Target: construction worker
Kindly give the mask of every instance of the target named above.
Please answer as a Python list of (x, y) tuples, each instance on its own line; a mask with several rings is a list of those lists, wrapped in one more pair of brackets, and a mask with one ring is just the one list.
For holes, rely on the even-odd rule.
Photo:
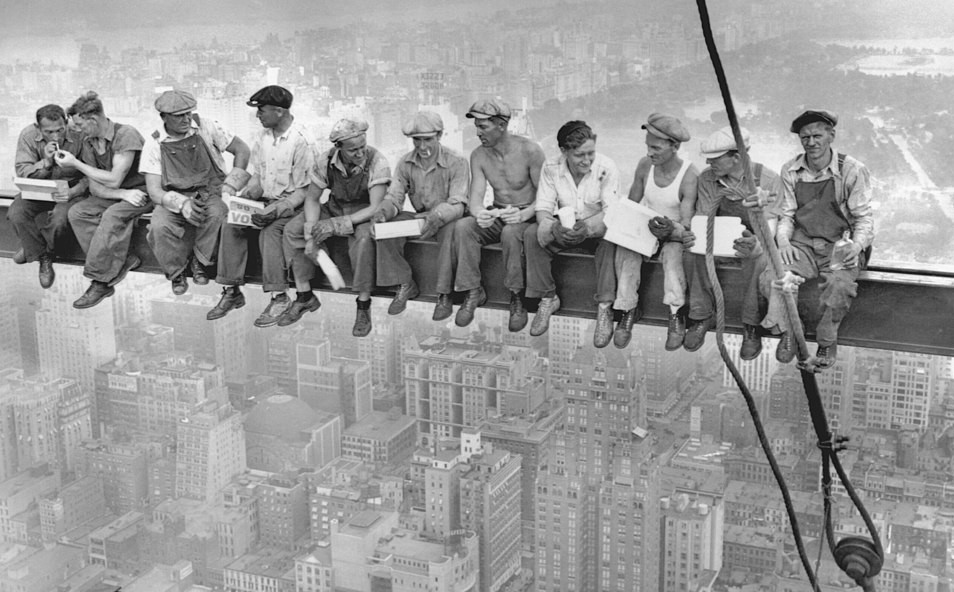
[[(159, 95), (154, 104), (164, 124), (146, 139), (139, 170), (144, 174), (149, 195), (156, 205), (149, 228), (147, 239), (167, 279), (171, 281), (173, 293), (178, 296), (187, 292), (186, 270), (190, 268), (194, 282), (199, 286), (209, 282), (206, 268), (216, 263), (220, 228), (227, 215), (227, 208), (221, 196), (235, 194), (248, 180), (249, 149), (243, 140), (222, 127), (217, 121), (199, 116), (195, 111), (197, 101), (191, 93), (181, 90), (168, 90)], [(226, 176), (223, 152), (230, 152), (234, 157), (232, 170)]]

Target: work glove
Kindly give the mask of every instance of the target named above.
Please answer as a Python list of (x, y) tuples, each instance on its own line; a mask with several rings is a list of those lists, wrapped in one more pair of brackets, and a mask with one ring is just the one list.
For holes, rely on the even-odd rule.
[(332, 236), (346, 236), (354, 234), (353, 224), (349, 216), (340, 216), (331, 218), (322, 219), (316, 222), (312, 231), (312, 238), (316, 243), (320, 243)]
[(733, 244), (736, 256), (745, 259), (757, 257), (762, 253), (762, 247), (757, 237), (749, 230), (744, 230), (741, 237), (736, 239)]
[(259, 228), (262, 228), (270, 224), (278, 218), (278, 212), (276, 208), (270, 206), (265, 208), (262, 212), (256, 212), (251, 215), (251, 220), (252, 224)]
[(674, 222), (668, 218), (657, 216), (650, 220), (649, 224), (649, 228), (654, 237), (661, 241), (669, 240), (674, 230)]
[(416, 217), (425, 219), (421, 229), (420, 239), (428, 239), (433, 237), (440, 229), (444, 225), (444, 221), (437, 209), (417, 214)]

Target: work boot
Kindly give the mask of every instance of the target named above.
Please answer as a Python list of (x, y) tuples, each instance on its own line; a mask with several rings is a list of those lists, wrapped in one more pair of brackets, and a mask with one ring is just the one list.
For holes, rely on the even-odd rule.
[(453, 311), (451, 296), (450, 294), (439, 294), (437, 302), (435, 305), (434, 311), (432, 316), (432, 320), (437, 321), (441, 321), (450, 317)]
[(15, 264), (22, 265), (27, 263), (26, 255), (24, 249), (20, 248), (13, 255), (12, 259)]
[(371, 299), (364, 301), (356, 300), (357, 304), (356, 315), (352, 333), (356, 337), (365, 337), (370, 333), (372, 326), (370, 311)]
[(397, 315), (403, 312), (406, 308), (408, 300), (416, 298), (419, 294), (419, 288), (413, 279), (408, 283), (402, 284), (399, 288), (395, 296), (389, 306), (387, 311), (389, 315)]
[(223, 288), (221, 298), (215, 307), (208, 312), (206, 316), (207, 320), (215, 320), (224, 317), (230, 310), (242, 308), (246, 303), (244, 295), (237, 286), (228, 286)]
[(837, 344), (833, 342), (830, 346), (826, 346), (819, 344), (815, 354), (817, 367), (824, 369), (830, 368), (835, 364), (837, 356)]
[(613, 338), (614, 346), (620, 349), (626, 348), (631, 341), (633, 325), (641, 318), (642, 312), (638, 306), (624, 312), (622, 317), (617, 324)]
[[(714, 323), (713, 318), (709, 317), (705, 319), (697, 320), (690, 319), (690, 323), (684, 334), (683, 346), (686, 351), (694, 352), (700, 349), (704, 343), (708, 331), (713, 327)], [(672, 323), (672, 315), (670, 315), (670, 323)], [(667, 350), (669, 349), (667, 339)]]
[(458, 310), (455, 319), (455, 324), (460, 327), (467, 327), (473, 320), (476, 308), (486, 303), (487, 297), (485, 290), (482, 286), (468, 291), (465, 300)]
[(49, 253), (45, 253), (40, 256), (39, 263), (39, 271), (38, 275), (40, 284), (42, 288), (47, 289), (53, 285), (55, 278), (55, 273), (53, 267), (53, 256)]
[(108, 282), (109, 287), (113, 287), (122, 281), (130, 271), (137, 269), (141, 264), (141, 260), (139, 256), (135, 254), (128, 254), (117, 276)]
[(518, 332), (525, 328), (528, 322), (528, 314), (523, 302), (522, 295), (516, 292), (511, 292), (511, 297), (509, 311), (509, 317), (508, 328), (510, 332)]
[(115, 293), (115, 289), (111, 286), (104, 282), (93, 280), (84, 294), (73, 303), (73, 307), (79, 309), (84, 309), (92, 307), (98, 304), (104, 299), (111, 296)]
[(785, 332), (780, 335), (780, 339), (776, 351), (776, 358), (778, 362), (785, 364), (789, 363), (795, 358), (796, 354), (794, 340), (791, 332)]
[(194, 256), (191, 259), (190, 263), (193, 281), (197, 285), (206, 285), (210, 282), (204, 265)]
[[(684, 339), (686, 335), (686, 327), (684, 317), (677, 312), (671, 312), (669, 318), (667, 336), (665, 347), (665, 351), (675, 351), (684, 345)], [(701, 340), (696, 349), (703, 344)], [(704, 332), (702, 337), (704, 340)]]
[(177, 296), (182, 295), (186, 293), (188, 289), (188, 283), (184, 274), (184, 271), (171, 279), (172, 292)]
[(760, 336), (758, 334), (758, 327), (755, 325), (743, 324), (743, 338), (740, 350), (740, 356), (742, 360), (749, 361), (756, 359), (762, 351), (762, 345)]
[(288, 309), (291, 304), (289, 297), (283, 292), (272, 297), (269, 303), (262, 313), (257, 317), (253, 324), (255, 327), (264, 328), (272, 326), (277, 324), (282, 314)]
[(555, 296), (542, 298), (540, 301), (538, 309), (531, 324), (530, 333), (531, 336), (539, 336), (544, 334), (548, 330), (550, 318), (552, 314), (559, 310), (561, 302), (558, 296), (554, 295)]
[(593, 343), (595, 347), (600, 348), (606, 347), (614, 336), (613, 317), (613, 310), (610, 302), (604, 303), (600, 302), (598, 307), (593, 338)]
[(296, 299), (279, 317), (276, 324), (281, 327), (288, 326), (298, 322), (305, 313), (317, 311), (321, 305), (320, 301), (313, 292), (299, 292)]

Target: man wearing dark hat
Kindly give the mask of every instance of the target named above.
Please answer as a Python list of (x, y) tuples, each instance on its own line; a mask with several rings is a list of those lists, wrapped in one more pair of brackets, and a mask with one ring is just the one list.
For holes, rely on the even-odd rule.
[(291, 304), (286, 292), (288, 288), (288, 268), (282, 243), (284, 227), (301, 209), (310, 171), (314, 163), (314, 139), (289, 111), (293, 101), (292, 93), (281, 86), (271, 85), (261, 89), (251, 96), (246, 105), (256, 108), (256, 115), (262, 125), (262, 130), (253, 140), (250, 164), (254, 172), (242, 197), (265, 202), (264, 211), (252, 215), (253, 227), (229, 224), (222, 224), (216, 282), (225, 286), (218, 304), (206, 314), (211, 321), (223, 317), (231, 310), (245, 305), (245, 298), (240, 288), (245, 282), (249, 240), (257, 233), (262, 262), (263, 291), (273, 294), (269, 303), (253, 324), (258, 327), (274, 326)]
[[(509, 106), (501, 101), (493, 99), (475, 101), (465, 116), (474, 120), (477, 136), (481, 145), (472, 152), (470, 159), (472, 175), (469, 200), (470, 216), (458, 221), (455, 230), (458, 256), (455, 289), (468, 293), (457, 314), (454, 322), (463, 328), (472, 322), (475, 309), (486, 301), (487, 296), (480, 281), (481, 246), (500, 242), (502, 249), (505, 268), (504, 286), (511, 294), (508, 329), (513, 332), (522, 330), (527, 324), (528, 316), (522, 300), (525, 287), (525, 259), (523, 240), (526, 229), (535, 217), (534, 207), (540, 172), (546, 157), (539, 145), (526, 138), (510, 134), (508, 129), (511, 113)], [(485, 208), (484, 197), (488, 183), (493, 190), (493, 206)]]
[[(385, 195), (391, 176), (387, 160), (378, 150), (367, 145), (367, 121), (342, 119), (334, 125), (328, 137), (334, 147), (319, 156), (310, 174), (310, 184), (306, 192), (303, 213), (295, 217), (285, 228), (283, 243), (286, 259), (291, 262), (298, 294), (297, 299), (279, 318), (278, 326), (286, 326), (298, 321), (304, 313), (318, 310), (320, 303), (312, 291), (311, 281), (316, 275), (316, 259), (319, 249), (326, 249), (324, 242), (333, 236), (347, 237), (349, 256), (353, 272), (352, 290), (358, 293), (356, 316), (352, 332), (357, 338), (368, 335), (372, 327), (370, 312), (371, 292), (375, 286), (375, 246), (371, 231), (370, 219), (379, 207)], [(319, 201), (326, 189), (330, 194), (324, 205)]]
[[(397, 164), (386, 197), (372, 219), (372, 223), (394, 220), (424, 219), (420, 238), (426, 239), (436, 236), (438, 241), (437, 282), (438, 301), (434, 309), (433, 320), (447, 319), (452, 313), (451, 299), (454, 271), (454, 222), (462, 217), (466, 207), (469, 178), (469, 167), (466, 159), (439, 143), (443, 133), (443, 121), (439, 115), (431, 111), (420, 111), (404, 125), (402, 132), (413, 141), (414, 149), (403, 156)], [(381, 286), (399, 285), (398, 292), (387, 310), (390, 315), (400, 314), (406, 307), (407, 301), (417, 296), (419, 291), (410, 266), (404, 257), (405, 237), (377, 241), (377, 283)], [(415, 213), (403, 211), (405, 199), (409, 199)]]
[[(701, 152), (709, 166), (699, 174), (695, 215), (738, 217), (746, 228), (742, 237), (735, 241), (736, 256), (740, 259), (744, 291), (742, 309), (743, 335), (740, 356), (743, 360), (753, 360), (760, 354), (762, 346), (758, 331), (762, 316), (760, 309), (759, 278), (767, 263), (760, 243), (754, 234), (749, 212), (754, 212), (750, 207), (751, 198), (744, 189), (748, 176), (731, 127), (725, 127), (712, 134), (701, 143)], [(689, 321), (683, 345), (687, 351), (696, 351), (703, 345), (707, 331), (715, 326), (714, 317), (715, 303), (713, 291), (705, 265), (705, 255), (688, 254), (686, 271), (689, 287)], [(758, 192), (757, 197), (770, 230), (774, 232), (777, 216), (778, 175), (753, 160), (751, 168), (752, 179)], [(705, 237), (696, 237), (688, 229), (683, 236), (683, 245), (690, 248), (697, 239), (705, 241)], [(746, 149), (749, 149), (749, 133), (743, 127), (741, 131)]]
[[(647, 156), (639, 160), (628, 199), (641, 203), (661, 215), (650, 221), (650, 230), (663, 243), (660, 256), (664, 274), (664, 303), (670, 307), (666, 351), (673, 351), (682, 346), (685, 329), (685, 322), (679, 311), (685, 302), (686, 282), (683, 264), (682, 232), (690, 227), (696, 197), (698, 172), (692, 163), (679, 157), (678, 152), (682, 142), (690, 140), (690, 133), (678, 118), (654, 112), (642, 126), (646, 133)], [(624, 312), (614, 334), (614, 346), (625, 349), (631, 339), (633, 326), (642, 314), (638, 306), (641, 266), (645, 258), (640, 254), (620, 246), (616, 248), (617, 297), (613, 307)]]
[[(145, 176), (148, 193), (156, 206), (149, 228), (147, 239), (176, 296), (187, 292), (186, 270), (191, 267), (194, 283), (201, 285), (209, 283), (205, 268), (216, 263), (219, 232), (228, 210), (221, 196), (235, 193), (248, 179), (249, 150), (245, 142), (224, 128), (216, 121), (195, 114), (196, 100), (192, 94), (181, 90), (168, 90), (159, 95), (154, 104), (163, 123), (145, 142), (139, 169)], [(222, 153), (226, 151), (234, 155), (234, 165), (227, 178)]]
[(87, 194), (88, 182), (82, 173), (73, 168), (62, 168), (55, 162), (54, 155), (58, 149), (78, 154), (82, 145), (83, 133), (69, 129), (65, 112), (59, 105), (49, 104), (37, 110), (35, 123), (31, 123), (21, 131), (17, 144), (15, 160), (16, 177), (67, 181), (68, 189), (64, 194), (54, 194), (54, 202), (24, 199), (20, 194), (15, 198), (8, 211), (7, 216), (20, 240), (21, 247), (14, 256), (14, 262), (20, 264), (35, 261), (39, 262), (39, 283), (44, 288), (51, 287), (55, 279), (53, 264), (56, 246), (69, 230), (68, 210)]
[(73, 303), (74, 308), (84, 309), (94, 306), (115, 293), (115, 287), (130, 271), (142, 264), (139, 256), (129, 250), (135, 223), (138, 217), (151, 211), (154, 205), (147, 195), (144, 176), (139, 172), (139, 163), (144, 141), (142, 135), (132, 126), (114, 123), (105, 116), (103, 104), (96, 92), (89, 91), (74, 102), (71, 110), (86, 137), (78, 156), (64, 150), (56, 151), (54, 158), (60, 167), (72, 167), (83, 173), (89, 181), (90, 196), (82, 200), (69, 210), (68, 217), (79, 244), (86, 254), (84, 275), (92, 281), (85, 293)]
[[(825, 110), (807, 110), (793, 120), (790, 131), (797, 134), (805, 152), (783, 165), (781, 172), (781, 212), (776, 240), (784, 266), (794, 277), (792, 284), (819, 277), (823, 280), (819, 306), (821, 315), (816, 328), (816, 365), (822, 368), (833, 366), (837, 355), (837, 332), (857, 291), (857, 276), (867, 262), (865, 250), (871, 245), (874, 235), (874, 225), (869, 172), (865, 165), (853, 157), (839, 153), (831, 147), (838, 119), (835, 114)], [(762, 290), (769, 299), (769, 309), (761, 325), (782, 335), (775, 357), (784, 364), (791, 361), (796, 353), (781, 291), (770, 286), (775, 277), (766, 269), (761, 282)], [(834, 244), (845, 236), (851, 239), (843, 265), (832, 265)]]

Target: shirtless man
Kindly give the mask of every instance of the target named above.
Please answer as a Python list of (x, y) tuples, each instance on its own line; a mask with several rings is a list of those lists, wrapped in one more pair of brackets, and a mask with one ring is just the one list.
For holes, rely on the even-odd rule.
[[(683, 263), (682, 233), (689, 228), (695, 206), (698, 172), (693, 164), (677, 156), (681, 143), (690, 140), (689, 132), (677, 118), (653, 112), (642, 127), (646, 132), (647, 155), (639, 161), (629, 195), (630, 200), (640, 202), (662, 215), (650, 221), (650, 229), (663, 244), (660, 255), (664, 273), (664, 303), (670, 306), (668, 333), (665, 349), (671, 352), (681, 347), (685, 333), (685, 321), (677, 311), (686, 303), (686, 282)], [(626, 248), (618, 247), (616, 253), (617, 293), (614, 309), (625, 311), (614, 333), (614, 346), (625, 349), (631, 339), (632, 327), (642, 314), (638, 306), (638, 294), (643, 256)]]
[[(487, 296), (481, 284), (480, 265), (482, 245), (500, 242), (506, 269), (504, 285), (511, 293), (509, 330), (516, 333), (527, 325), (528, 315), (522, 300), (525, 282), (523, 237), (526, 229), (535, 218), (536, 192), (545, 155), (540, 146), (528, 139), (510, 134), (507, 128), (512, 113), (508, 105), (496, 99), (476, 101), (465, 116), (474, 120), (477, 135), (481, 145), (472, 152), (470, 162), (472, 174), (469, 198), (470, 215), (456, 222), (457, 271), (454, 286), (457, 291), (466, 291), (467, 295), (455, 318), (456, 326), (465, 327), (473, 321), (475, 308), (485, 303)], [(493, 206), (487, 209), (483, 202), (488, 182), (493, 190)]]

